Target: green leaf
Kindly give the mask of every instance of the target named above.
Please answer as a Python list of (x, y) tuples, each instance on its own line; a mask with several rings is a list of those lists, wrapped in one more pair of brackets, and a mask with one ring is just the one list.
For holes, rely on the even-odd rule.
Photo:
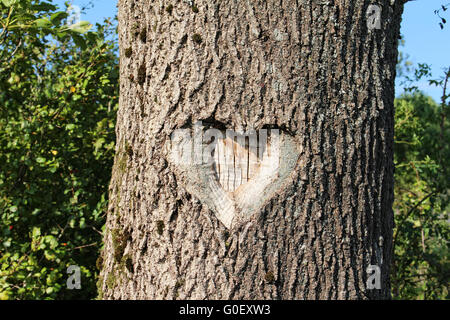
[(82, 49), (85, 50), (86, 48), (86, 42), (84, 38), (78, 34), (74, 33), (72, 34), (72, 38), (74, 42), (74, 43)]
[(10, 7), (11, 6), (17, 2), (17, 0), (0, 0), (1, 4), (2, 2), (6, 7)]
[(45, 28), (50, 26), (51, 24), (51, 23), (48, 19), (44, 18), (41, 18), (36, 20), (35, 19), (34, 23), (37, 27), (41, 28)]
[(95, 152), (99, 152), (98, 151), (102, 146), (105, 142), (105, 138), (102, 137), (102, 138), (97, 139), (95, 143), (94, 142)]
[(40, 228), (36, 227), (33, 227), (32, 232), (32, 238), (36, 238), (40, 236), (41, 235), (41, 231)]
[(80, 22), (73, 24), (68, 27), (69, 29), (75, 32), (82, 33), (84, 33), (91, 29), (92, 25), (87, 21), (80, 21)]
[(68, 16), (68, 14), (67, 13), (63, 11), (59, 11), (51, 15), (50, 20), (54, 25), (59, 25), (63, 19), (67, 18)]
[(48, 2), (41, 1), (38, 3), (30, 6), (30, 7), (32, 10), (48, 12), (49, 11), (53, 11), (57, 9), (58, 8), (54, 5)]

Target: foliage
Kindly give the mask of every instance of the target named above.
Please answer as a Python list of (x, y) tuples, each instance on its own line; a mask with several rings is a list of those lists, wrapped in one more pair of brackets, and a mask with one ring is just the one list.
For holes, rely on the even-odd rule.
[(392, 275), (393, 296), (397, 299), (449, 299), (448, 280), (450, 276), (449, 251), (449, 237), (450, 231), (448, 222), (450, 207), (450, 178), (448, 170), (450, 166), (450, 133), (449, 108), (445, 101), (439, 105), (430, 98), (417, 91), (403, 96), (395, 102), (396, 109), (395, 136), (395, 160), (396, 164), (395, 179), (395, 197), (394, 208), (396, 225), (394, 235), (395, 258)]
[[(67, 13), (48, 2), (29, 0), (0, 0), (0, 299), (87, 299), (96, 297), (96, 260), (101, 244), (108, 185), (114, 150), (114, 122), (118, 96), (118, 65), (115, 42), (108, 40), (113, 33), (111, 21), (96, 26), (95, 32), (86, 32), (90, 25), (84, 22), (67, 26)], [(69, 265), (80, 265), (82, 276), (82, 290), (70, 290), (66, 289), (67, 269)]]
[(449, 3), (441, 5), (440, 9), (435, 10), (434, 13), (438, 16), (440, 20), (439, 25), (442, 30), (447, 22), (445, 18), (441, 16), (441, 13), (447, 11), (450, 5), (450, 3)]

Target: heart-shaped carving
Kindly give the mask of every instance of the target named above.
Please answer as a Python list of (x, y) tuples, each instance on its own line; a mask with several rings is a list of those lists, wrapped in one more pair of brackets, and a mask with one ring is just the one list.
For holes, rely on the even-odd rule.
[(258, 133), (254, 131), (244, 134), (237, 133), (228, 129), (225, 134), (221, 131), (216, 129), (209, 129), (204, 133), (197, 123), (193, 129), (180, 129), (175, 131), (171, 138), (169, 148), (169, 161), (179, 169), (187, 180), (186, 189), (212, 210), (220, 221), (228, 228), (247, 220), (281, 189), (283, 184), (296, 166), (299, 153), (297, 146), (293, 138), (277, 129), (271, 129), (269, 134), (267, 129), (261, 129)]

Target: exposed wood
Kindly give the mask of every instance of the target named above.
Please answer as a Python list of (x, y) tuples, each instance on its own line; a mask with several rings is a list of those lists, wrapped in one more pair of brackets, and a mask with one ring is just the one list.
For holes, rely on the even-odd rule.
[[(254, 131), (248, 134), (239, 134), (227, 129), (226, 134), (218, 130), (213, 134), (206, 133), (197, 135), (194, 140), (195, 132), (200, 132), (195, 129), (181, 129), (182, 132), (173, 134), (167, 151), (169, 155), (169, 163), (176, 165), (176, 171), (188, 181), (187, 190), (213, 211), (226, 228), (230, 228), (234, 225), (246, 223), (251, 216), (284, 185), (293, 172), (299, 154), (295, 141), (289, 135), (281, 134), (278, 129), (270, 130), (270, 141), (266, 129), (259, 130), (258, 134)], [(203, 154), (203, 158), (199, 159), (195, 154)], [(211, 152), (213, 161), (208, 160)], [(209, 138), (215, 136), (214, 140)]]

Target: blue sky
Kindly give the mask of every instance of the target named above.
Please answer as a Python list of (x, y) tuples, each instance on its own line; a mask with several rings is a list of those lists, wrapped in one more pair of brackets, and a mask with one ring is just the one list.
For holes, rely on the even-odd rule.
[[(405, 45), (399, 49), (409, 56), (409, 60), (415, 64), (420, 63), (427, 63), (431, 65), (433, 78), (440, 78), (443, 74), (443, 69), (450, 67), (450, 9), (442, 14), (449, 21), (442, 31), (438, 24), (440, 20), (438, 16), (434, 14), (434, 10), (439, 9), (442, 4), (450, 3), (450, 0), (418, 0), (408, 2), (405, 7), (401, 29)], [(71, 0), (72, 4), (82, 7), (90, 2), (95, 6), (80, 17), (82, 20), (86, 20), (92, 23), (98, 22), (102, 22), (104, 17), (114, 17), (117, 11), (117, 0)], [(441, 93), (441, 89), (428, 85), (426, 79), (417, 84), (421, 90), (430, 95), (436, 100), (439, 101)], [(401, 86), (397, 85), (396, 89), (397, 95), (402, 92)], [(62, 6), (65, 0), (55, 0), (54, 2)]]
[[(405, 41), (405, 46), (399, 49), (409, 55), (409, 60), (415, 64), (420, 63), (427, 63), (431, 65), (433, 78), (442, 78), (444, 70), (450, 68), (450, 9), (440, 15), (448, 21), (443, 30), (441, 30), (438, 24), (440, 20), (438, 16), (434, 14), (435, 10), (440, 8), (442, 4), (450, 3), (450, 0), (418, 0), (406, 3), (401, 28), (401, 32)], [(443, 90), (434, 86), (429, 86), (426, 81), (421, 81), (418, 85), (421, 90), (430, 95), (439, 102)], [(401, 93), (401, 88), (397, 87), (397, 93)]]

